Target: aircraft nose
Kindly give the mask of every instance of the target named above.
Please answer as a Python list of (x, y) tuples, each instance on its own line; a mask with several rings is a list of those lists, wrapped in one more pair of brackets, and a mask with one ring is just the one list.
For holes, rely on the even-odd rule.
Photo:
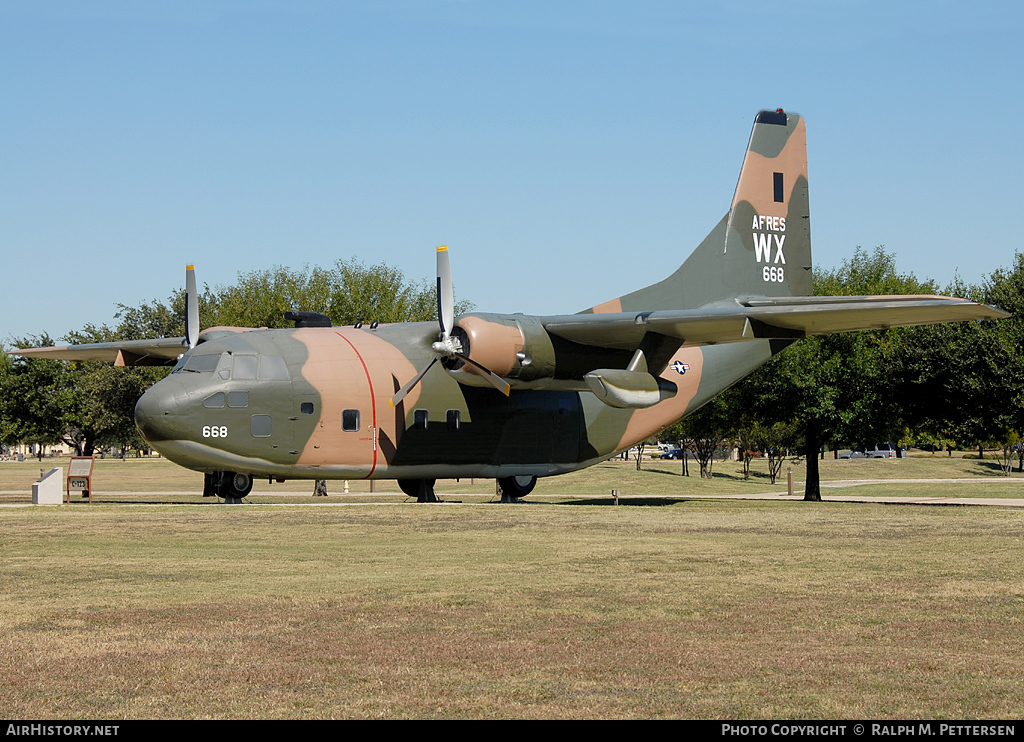
[(164, 379), (146, 391), (138, 401), (135, 408), (135, 423), (143, 438), (150, 443), (176, 438), (173, 431), (176, 419), (175, 411), (179, 403), (179, 387), (169, 379)]

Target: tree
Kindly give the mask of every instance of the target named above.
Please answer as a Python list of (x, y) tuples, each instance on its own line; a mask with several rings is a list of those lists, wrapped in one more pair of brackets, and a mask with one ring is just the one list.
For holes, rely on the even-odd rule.
[[(64, 362), (52, 360), (16, 357), (7, 365), (0, 379), (0, 415), (6, 443), (27, 443), (39, 445), (51, 445), (62, 441), (77, 447), (89, 434), (71, 429), (80, 411), (80, 401), (72, 369)], [(16, 347), (28, 347), (32, 345), (51, 345), (52, 341), (46, 334), (14, 340)], [(74, 432), (81, 433), (76, 439)]]
[(1002, 320), (929, 326), (911, 329), (901, 375), (905, 378), (904, 399), (912, 424), (919, 430), (938, 439), (952, 439), (964, 447), (977, 446), (981, 457), (986, 446), (1010, 448), (1024, 431), (1024, 389), (1021, 382), (1024, 377), (1024, 325), (1018, 313), (1024, 309), (1024, 259), (1018, 254), (1012, 271), (996, 271), (982, 287), (966, 286), (957, 281), (947, 289), (948, 293), (994, 304), (1014, 314)]
[[(239, 274), (236, 284), (213, 291), (208, 303), (215, 312), (215, 324), (248, 327), (280, 327), (291, 326), (284, 318), (285, 312), (291, 310), (313, 311), (329, 316), (336, 325), (348, 325), (360, 321), (399, 322), (436, 320), (436, 288), (428, 281), (410, 282), (399, 269), (383, 264), (368, 266), (356, 259), (338, 260), (330, 270), (318, 267), (297, 269), (277, 266), (272, 269)], [(456, 305), (456, 314), (472, 310), (469, 303), (461, 302)]]
[(132, 368), (116, 368), (107, 364), (100, 364), (83, 374), (80, 382), (84, 407), (90, 412), (92, 425), (96, 433), (96, 443), (103, 447), (119, 448), (123, 457), (129, 447), (141, 449), (146, 445), (134, 425), (134, 408), (142, 394), (162, 376), (164, 370), (144, 367)]
[[(803, 454), (807, 461), (805, 500), (821, 500), (818, 455), (826, 442), (880, 440), (897, 436), (905, 426), (906, 409), (896, 372), (909, 336), (901, 329), (808, 337), (783, 352), (742, 383), (754, 386), (758, 420), (765, 426), (781, 423), (796, 425), (803, 439)], [(914, 294), (934, 294), (934, 283), (896, 272), (895, 257), (879, 245), (871, 255), (858, 246), (851, 259), (833, 271), (817, 271), (814, 282), (815, 295)]]
[(775, 485), (779, 473), (786, 460), (791, 456), (791, 452), (798, 450), (802, 442), (798, 425), (792, 421), (774, 423), (770, 425), (756, 424), (751, 432), (751, 438), (755, 441), (767, 460), (771, 485)]
[(678, 436), (685, 446), (691, 450), (698, 462), (701, 478), (712, 478), (713, 455), (720, 447), (723, 441), (731, 437), (736, 429), (735, 394), (729, 390), (711, 400), (698, 410), (684, 418), (673, 429), (673, 434)]

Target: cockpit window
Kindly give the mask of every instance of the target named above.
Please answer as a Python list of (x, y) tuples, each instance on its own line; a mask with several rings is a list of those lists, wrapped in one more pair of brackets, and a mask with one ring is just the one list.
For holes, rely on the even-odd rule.
[(218, 392), (205, 399), (202, 405), (207, 408), (223, 408), (225, 403), (225, 396), (223, 392)]
[(220, 354), (205, 354), (201, 355), (188, 355), (183, 357), (176, 365), (172, 373), (177, 373), (182, 371), (195, 372), (210, 372), (216, 369), (221, 356)]
[(232, 378), (238, 380), (255, 380), (257, 377), (257, 373), (259, 365), (259, 356), (255, 355), (234, 354), (234, 366), (232, 374)]
[(171, 373), (178, 373), (183, 371), (194, 372), (216, 372), (222, 379), (253, 380), (257, 379), (270, 380), (288, 380), (290, 377), (287, 365), (281, 356), (262, 356), (250, 353), (246, 354), (224, 352), (198, 355), (193, 354), (181, 356)]

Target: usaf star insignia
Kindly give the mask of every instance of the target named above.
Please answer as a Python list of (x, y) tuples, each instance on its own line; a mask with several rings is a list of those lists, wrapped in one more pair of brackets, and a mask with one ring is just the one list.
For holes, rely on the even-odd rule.
[(689, 365), (677, 360), (671, 364), (671, 368), (681, 375), (684, 375), (689, 368)]

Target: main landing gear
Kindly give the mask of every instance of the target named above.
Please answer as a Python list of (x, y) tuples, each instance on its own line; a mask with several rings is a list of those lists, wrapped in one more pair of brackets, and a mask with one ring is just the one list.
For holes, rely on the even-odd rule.
[(245, 497), (251, 492), (253, 485), (253, 477), (249, 474), (230, 472), (214, 472), (204, 474), (204, 497), (217, 496), (229, 501), (238, 501)]
[[(517, 502), (531, 493), (537, 482), (537, 476), (511, 476), (497, 479), (498, 490), (503, 503), (510, 503)], [(436, 479), (398, 479), (399, 488), (408, 496), (417, 498), (417, 502), (439, 502), (434, 490)]]
[(498, 489), (502, 503), (513, 503), (530, 494), (536, 485), (537, 480), (537, 476), (512, 476), (512, 477), (497, 478)]
[(434, 491), (435, 479), (398, 479), (397, 482), (403, 493), (410, 497), (416, 497), (418, 502), (439, 502)]

